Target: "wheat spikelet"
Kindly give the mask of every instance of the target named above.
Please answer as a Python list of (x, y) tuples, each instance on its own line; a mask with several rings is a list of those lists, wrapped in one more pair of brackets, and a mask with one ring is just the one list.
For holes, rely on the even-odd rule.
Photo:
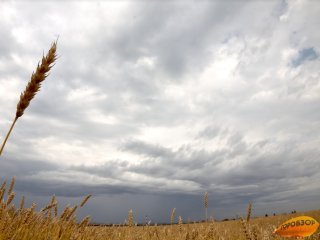
[(67, 220), (65, 221), (69, 221), (74, 214), (76, 210), (78, 207), (79, 206), (74, 206), (74, 207), (70, 209), (70, 210), (66, 215), (65, 219)]
[(82, 218), (84, 219), (80, 222), (79, 227), (81, 229), (83, 229), (85, 227), (89, 224), (90, 218), (89, 216), (84, 217), (86, 218)]
[(188, 231), (185, 238), (185, 240), (190, 240), (190, 235)]
[(25, 197), (23, 196), (22, 195), (19, 206), (19, 211), (21, 212), (24, 208), (25, 201)]
[(204, 201), (205, 215), (205, 219), (207, 222), (208, 218), (207, 216), (208, 216), (207, 212), (208, 208), (208, 192), (205, 192), (204, 197)]
[(10, 205), (10, 204), (14, 198), (15, 197), (15, 193), (13, 192), (11, 192), (7, 199), (6, 204), (6, 206)]
[(28, 83), (26, 88), (24, 92), (21, 94), (19, 103), (17, 105), (16, 118), (18, 118), (22, 116), (25, 110), (29, 105), (31, 100), (33, 99), (36, 94), (40, 89), (42, 81), (46, 80), (45, 79), (48, 75), (49, 70), (52, 68), (53, 64), (56, 59), (56, 42), (54, 42), (45, 58), (43, 55), (42, 59), (41, 64), (37, 66), (36, 72), (32, 74), (31, 79)]
[(3, 188), (4, 189), (0, 189), (0, 204), (2, 201), (5, 193), (5, 189)]
[(55, 195), (53, 195), (50, 202), (51, 204), (56, 203), (56, 200)]
[(214, 232), (213, 226), (211, 225), (207, 234), (206, 240), (207, 239), (215, 239), (214, 236), (215, 235)]
[(69, 212), (70, 210), (70, 205), (67, 205), (64, 210), (60, 216), (60, 219), (64, 219)]
[(258, 240), (257, 230), (254, 226), (252, 229), (252, 240)]
[(58, 202), (54, 207), (54, 217), (57, 217), (58, 215)]
[(8, 195), (10, 195), (13, 189), (15, 181), (15, 177), (12, 177), (12, 178), (9, 185), (8, 191)]
[(16, 115), (12, 124), (1, 147), (0, 152), (0, 157), (2, 153), (5, 145), (16, 122), (24, 113), (25, 110), (29, 105), (31, 101), (39, 90), (40, 90), (41, 84), (45, 79), (48, 75), (48, 73), (52, 67), (56, 59), (56, 46), (57, 42), (54, 42), (51, 46), (50, 50), (48, 51), (47, 55), (42, 57), (41, 64), (38, 63), (38, 65), (36, 70), (37, 71), (32, 74), (31, 79), (28, 83), (23, 93), (21, 93), (19, 102), (18, 102), (16, 111)]
[(247, 225), (245, 221), (240, 217), (240, 220), (243, 233), (245, 234), (246, 240), (251, 240), (250, 233), (247, 227)]
[(133, 212), (131, 208), (128, 213), (128, 223), (129, 227), (132, 227), (133, 225)]
[(247, 215), (246, 222), (248, 223), (250, 220), (252, 208), (252, 204), (250, 202), (248, 205), (247, 211)]
[(205, 192), (204, 197), (204, 207), (207, 208), (208, 208), (208, 192)]
[(86, 196), (83, 200), (80, 205), (80, 207), (83, 207), (92, 195), (90, 194)]
[(23, 221), (24, 224), (27, 224), (31, 218), (32, 214), (33, 215), (35, 207), (36, 207), (36, 205), (34, 202), (31, 207), (28, 209)]
[(170, 220), (171, 226), (174, 222), (175, 218), (175, 214), (176, 208), (173, 208), (171, 212)]
[(0, 191), (3, 190), (5, 191), (6, 185), (6, 181), (4, 181), (1, 186), (0, 189)]
[(50, 207), (49, 215), (51, 215), (51, 210), (53, 207), (54, 216), (57, 217), (58, 213), (58, 206), (57, 208), (58, 202), (57, 203), (56, 198), (54, 194), (52, 197), (49, 205), (51, 204), (53, 205), (51, 209)]
[(47, 212), (47, 216), (48, 222), (52, 217), (52, 209), (55, 209), (57, 206), (56, 207), (57, 203), (55, 197), (55, 195), (53, 195), (50, 202), (46, 207), (51, 206), (49, 205), (53, 206), (49, 208)]
[(183, 221), (181, 216), (179, 216), (178, 224), (179, 228), (179, 231), (181, 234), (182, 228)]
[(43, 212), (49, 210), (50, 210), (55, 207), (57, 203), (55, 202), (53, 203), (51, 203), (46, 206), (39, 211)]

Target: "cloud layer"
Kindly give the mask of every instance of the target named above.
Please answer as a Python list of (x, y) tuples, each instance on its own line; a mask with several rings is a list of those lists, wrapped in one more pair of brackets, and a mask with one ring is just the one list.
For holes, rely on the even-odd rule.
[(320, 101), (319, 67), (320, 35), (314, 28), (317, 24), (320, 5), (315, 1), (298, 0), (292, 1), (204, 1), (199, 4), (192, 1), (150, 1), (97, 1), (43, 2), (1, 1), (0, 35), (4, 36), (0, 41), (0, 127), (2, 140), (11, 122), (19, 96), (42, 54), (58, 36), (58, 60), (41, 90), (17, 124), (0, 159), (0, 180), (16, 176), (18, 193), (35, 197), (41, 203), (55, 193), (63, 203), (77, 201), (89, 193), (95, 195), (87, 207), (94, 220), (102, 222), (119, 222), (124, 220), (127, 210), (133, 208), (140, 222), (149, 214), (154, 221), (168, 221), (171, 208), (176, 207), (185, 218), (202, 219), (202, 194), (208, 190), (210, 211), (220, 218), (233, 216), (241, 211), (249, 201), (255, 204), (257, 214), (264, 214), (269, 207), (275, 211), (303, 210), (315, 208), (319, 193), (319, 141), (318, 134), (320, 114), (318, 108)]

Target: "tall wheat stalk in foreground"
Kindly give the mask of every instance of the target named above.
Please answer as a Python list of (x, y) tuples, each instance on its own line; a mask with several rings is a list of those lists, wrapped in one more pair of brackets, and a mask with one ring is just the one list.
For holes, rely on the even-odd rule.
[(0, 152), (0, 157), (2, 153), (2, 152), (14, 126), (18, 119), (19, 118), (23, 115), (25, 110), (29, 105), (31, 101), (39, 90), (40, 90), (41, 84), (46, 78), (56, 59), (56, 48), (57, 42), (53, 42), (50, 49), (47, 54), (47, 55), (42, 57), (41, 64), (37, 66), (36, 72), (32, 73), (31, 79), (28, 83), (23, 93), (21, 93), (19, 102), (18, 102), (16, 111), (16, 115), (12, 124), (1, 147)]

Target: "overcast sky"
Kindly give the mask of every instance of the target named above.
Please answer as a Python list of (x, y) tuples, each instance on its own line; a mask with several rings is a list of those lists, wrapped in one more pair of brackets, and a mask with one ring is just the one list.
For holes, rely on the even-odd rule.
[(61, 205), (77, 203), (90, 192), (93, 197), (79, 215), (91, 215), (94, 222), (123, 222), (132, 207), (136, 221), (143, 221), (147, 214), (154, 222), (169, 221), (171, 208), (175, 207), (183, 219), (203, 219), (203, 192), (209, 192), (209, 214), (217, 218), (233, 217), (246, 211), (247, 202), (253, 202), (255, 215), (319, 208), (320, 186), (319, 142), (320, 116), (320, 45), (319, 20), (320, 4), (317, 0), (241, 1), (71, 1), (1, 1), (0, 6), (0, 138), (2, 142), (12, 122), (19, 97), (42, 55), (58, 37), (58, 59), (42, 88), (16, 125), (0, 160), (0, 180), (16, 177), (17, 196), (26, 195), (29, 205), (33, 200), (42, 206), (55, 194)]

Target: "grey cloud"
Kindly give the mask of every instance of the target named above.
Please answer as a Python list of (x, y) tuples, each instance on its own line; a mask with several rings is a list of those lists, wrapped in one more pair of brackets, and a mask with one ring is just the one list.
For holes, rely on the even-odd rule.
[[(129, 161), (117, 160), (110, 161), (102, 166), (89, 167), (77, 166), (62, 169), (55, 165), (33, 161), (26, 161), (22, 164), (18, 161), (7, 159), (1, 163), (1, 169), (8, 173), (7, 178), (23, 171), (24, 175), (17, 178), (16, 190), (26, 192), (41, 196), (45, 196), (54, 194), (60, 197), (80, 197), (90, 193), (99, 198), (107, 197), (117, 199), (124, 198), (126, 193), (132, 199), (140, 198), (138, 196), (145, 195), (146, 201), (151, 201), (155, 193), (159, 199), (172, 198), (168, 204), (176, 204), (180, 210), (186, 208), (178, 198), (181, 193), (188, 203), (194, 198), (195, 204), (198, 200), (195, 195), (201, 195), (202, 191), (208, 190), (210, 194), (210, 200), (215, 203), (215, 208), (232, 205), (242, 206), (251, 201), (269, 201), (266, 199), (273, 199), (273, 201), (287, 201), (288, 197), (302, 198), (299, 189), (300, 184), (299, 179), (307, 178), (315, 180), (320, 169), (316, 168), (318, 152), (300, 152), (290, 148), (285, 148), (269, 153), (270, 144), (266, 142), (256, 143), (250, 148), (236, 155), (234, 159), (240, 156), (244, 156), (242, 164), (234, 167), (228, 165), (227, 157), (230, 151), (223, 152), (226, 159), (218, 164), (223, 164), (228, 168), (221, 168), (212, 161), (216, 153), (209, 153), (197, 151), (183, 147), (176, 151), (163, 150), (160, 146), (154, 146), (139, 142), (135, 146), (132, 141), (125, 147), (132, 147), (133, 151), (140, 155), (145, 155), (146, 158), (140, 166), (131, 167)], [(184, 189), (173, 194), (157, 190), (157, 184), (153, 185), (152, 179), (148, 186), (134, 186), (124, 182), (122, 175), (127, 172), (137, 173), (157, 177), (163, 177), (168, 178), (172, 181), (177, 180), (186, 180), (199, 183), (203, 187), (195, 192), (186, 193)], [(31, 178), (39, 172), (50, 172), (53, 170), (67, 173), (71, 176), (86, 173), (120, 180), (124, 183), (118, 185), (108, 184), (78, 183), (71, 181), (46, 179), (42, 178)], [(171, 152), (173, 158), (167, 159), (167, 152)], [(135, 206), (139, 209), (140, 219), (142, 212), (141, 207)], [(185, 154), (186, 150), (189, 154), (189, 160)], [(154, 160), (162, 156), (162, 161)], [(189, 212), (194, 217), (201, 216)], [(304, 190), (304, 195), (311, 193)], [(311, 188), (311, 192), (317, 189)], [(96, 219), (104, 219), (100, 216)], [(163, 204), (161, 209), (165, 210)], [(229, 198), (232, 193), (232, 199)]]
[(280, 2), (274, 6), (272, 14), (276, 16), (277, 17), (279, 17), (286, 13), (288, 10), (288, 2), (285, 0), (280, 0), (282, 1), (278, 1)]
[[(178, 79), (192, 70), (197, 71), (202, 70), (211, 56), (210, 46), (215, 42), (219, 42), (223, 39), (220, 33), (221, 29), (220, 25), (229, 21), (232, 15), (238, 13), (236, 12), (246, 4), (233, 2), (235, 4), (222, 3), (204, 2), (197, 6), (197, 11), (193, 11), (193, 6), (190, 2), (182, 4), (181, 2), (160, 2), (156, 1), (151, 3), (134, 5), (128, 14), (126, 22), (120, 26), (119, 34), (113, 40), (117, 55), (122, 57), (124, 61), (135, 61), (140, 57), (145, 56), (156, 57), (158, 71), (162, 70), (163, 73), (171, 75), (170, 80)], [(186, 21), (189, 24), (185, 25)]]
[(218, 135), (221, 130), (219, 127), (215, 127), (209, 126), (207, 127), (203, 130), (200, 132), (199, 133), (198, 137), (203, 138), (212, 139), (218, 136)]
[[(235, 187), (243, 185), (255, 185), (259, 186), (263, 185), (265, 181), (272, 179), (276, 181), (282, 179), (286, 180), (307, 177), (314, 177), (318, 170), (316, 166), (318, 152), (309, 151), (305, 152), (285, 147), (268, 153), (273, 144), (268, 144), (266, 141), (255, 144), (250, 147), (245, 147), (240, 144), (241, 148), (237, 145), (243, 141), (238, 137), (236, 142), (230, 142), (229, 150), (220, 152), (190, 151), (187, 156), (183, 149), (176, 152), (171, 151), (172, 156), (169, 159), (165, 153), (161, 162), (154, 159), (154, 153), (149, 150), (153, 148), (139, 144), (140, 150), (135, 152), (151, 157), (151, 159), (147, 158), (141, 165), (133, 167), (129, 170), (149, 175), (156, 176), (170, 177), (174, 179), (179, 179), (195, 181), (205, 188), (211, 185), (229, 185)], [(288, 182), (286, 186), (288, 188), (294, 187)], [(234, 166), (235, 160), (240, 162)], [(236, 148), (237, 154), (232, 154)], [(156, 158), (159, 158), (159, 152), (157, 152)], [(172, 169), (180, 169), (178, 170), (170, 170)]]
[(140, 154), (153, 157), (169, 157), (169, 159), (173, 155), (171, 150), (167, 148), (159, 146), (156, 146), (145, 143), (141, 141), (127, 141), (122, 148), (123, 151), (129, 150), (130, 151)]
[(54, 170), (53, 169), (57, 170), (62, 169), (57, 165), (42, 161), (27, 159), (16, 159), (10, 154), (9, 156), (3, 157), (1, 155), (0, 168), (2, 173), (1, 176), (2, 181), (6, 179), (8, 179), (14, 176), (19, 180), (21, 178), (35, 174), (44, 171)]

